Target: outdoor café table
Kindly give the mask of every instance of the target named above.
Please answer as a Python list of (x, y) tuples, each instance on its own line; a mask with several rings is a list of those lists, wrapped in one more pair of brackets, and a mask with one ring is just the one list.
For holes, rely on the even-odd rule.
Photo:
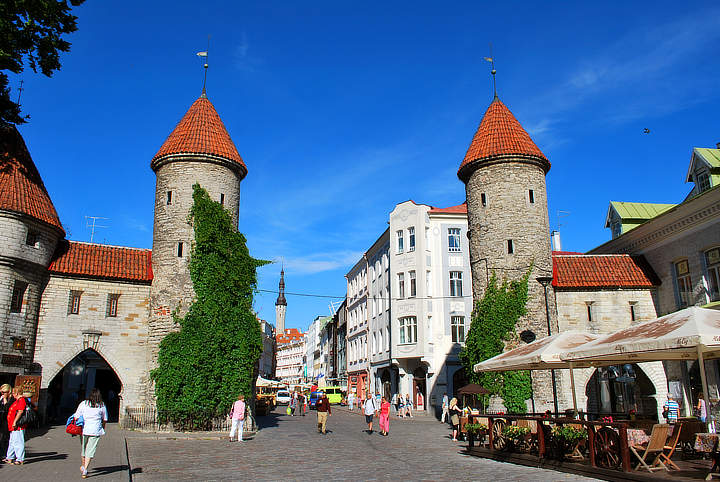
[(641, 446), (646, 444), (649, 442), (650, 438), (643, 429), (633, 429), (627, 428), (627, 436), (628, 446)]
[(714, 476), (720, 476), (718, 469), (720, 466), (720, 455), (717, 451), (718, 446), (718, 442), (720, 439), (720, 435), (711, 433), (696, 433), (694, 448), (696, 452), (702, 452), (709, 453), (711, 456), (713, 461), (713, 465), (705, 480), (709, 480)]

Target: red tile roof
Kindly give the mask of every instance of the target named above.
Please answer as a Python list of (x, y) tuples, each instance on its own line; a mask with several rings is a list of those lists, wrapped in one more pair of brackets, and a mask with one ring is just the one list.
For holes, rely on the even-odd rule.
[(303, 338), (304, 334), (295, 328), (288, 328), (282, 333), (276, 334), (276, 344), (284, 344), (292, 342), (301, 340)]
[(473, 165), (480, 161), (494, 158), (515, 156), (528, 157), (538, 160), (549, 170), (550, 163), (510, 111), (499, 99), (495, 98), (486, 111), (468, 149), (464, 159), (458, 171), (458, 175), (463, 181), (471, 174)]
[(646, 261), (642, 256), (631, 256), (626, 254), (606, 255), (569, 255), (553, 253), (553, 286), (557, 288), (650, 288), (660, 285), (660, 280)]
[(23, 138), (14, 126), (0, 127), (0, 210), (7, 210), (22, 213), (53, 226), (65, 234), (56, 211), (37, 169), (31, 157)]
[(467, 203), (462, 203), (462, 204), (445, 208), (441, 208), (433, 207), (427, 213), (438, 213), (461, 214), (467, 214)]
[(150, 283), (153, 278), (151, 258), (151, 250), (94, 244), (65, 240), (60, 243), (48, 269), (53, 273), (73, 276), (143, 282)]
[(213, 105), (203, 93), (191, 106), (153, 158), (153, 162), (165, 156), (176, 154), (209, 154), (221, 157), (239, 164), (243, 172), (243, 176), (247, 174), (247, 169), (238, 151)]

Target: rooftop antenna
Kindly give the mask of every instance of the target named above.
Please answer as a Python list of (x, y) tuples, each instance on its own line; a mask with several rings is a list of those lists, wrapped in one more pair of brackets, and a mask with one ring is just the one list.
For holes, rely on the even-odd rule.
[(18, 89), (18, 95), (17, 102), (16, 102), (19, 106), (20, 102), (21, 96), (23, 89), (24, 80), (21, 79), (20, 81), (20, 85)]
[(494, 98), (496, 100), (498, 99), (496, 87), (496, 70), (494, 66), (494, 58), (492, 52), (492, 43), (490, 43), (489, 46), (490, 52), (490, 56), (483, 59), (491, 63), (491, 72), (493, 80), (493, 84)]
[(91, 234), (90, 243), (92, 243), (94, 238), (95, 230), (98, 228), (107, 228), (108, 226), (96, 224), (98, 220), (110, 220), (106, 217), (94, 216), (85, 216), (86, 223), (86, 227), (90, 228)]
[(558, 229), (563, 225), (560, 221), (562, 218), (570, 216), (571, 212), (562, 210), (557, 210), (556, 215), (557, 221), (557, 225)]
[(208, 59), (210, 39), (210, 35), (208, 35), (208, 46), (206, 51), (197, 52), (197, 56), (204, 58), (204, 76), (202, 92), (202, 96), (206, 96), (206, 83), (208, 66)]

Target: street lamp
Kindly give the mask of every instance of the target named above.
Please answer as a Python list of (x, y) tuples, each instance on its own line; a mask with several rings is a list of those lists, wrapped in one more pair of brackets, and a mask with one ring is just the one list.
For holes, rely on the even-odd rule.
[[(550, 321), (548, 300), (547, 293), (547, 289), (548, 285), (552, 282), (553, 278), (551, 277), (545, 277), (541, 276), (536, 278), (536, 279), (543, 287), (545, 303), (548, 334), (548, 337), (552, 335), (551, 325)], [(559, 413), (557, 397), (557, 392), (556, 379), (554, 369), (551, 369), (551, 374), (553, 394), (553, 399), (555, 412), (555, 416), (558, 417)]]

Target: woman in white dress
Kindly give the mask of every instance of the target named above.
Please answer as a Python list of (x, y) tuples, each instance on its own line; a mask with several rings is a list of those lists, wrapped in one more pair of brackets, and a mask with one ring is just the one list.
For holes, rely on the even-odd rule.
[(105, 434), (105, 426), (108, 419), (107, 409), (102, 399), (101, 393), (97, 388), (93, 388), (88, 399), (80, 403), (73, 417), (77, 420), (81, 415), (83, 419), (83, 432), (81, 438), (81, 458), (82, 464), (80, 468), (82, 477), (87, 479), (88, 467), (92, 458), (94, 457), (100, 437)]

